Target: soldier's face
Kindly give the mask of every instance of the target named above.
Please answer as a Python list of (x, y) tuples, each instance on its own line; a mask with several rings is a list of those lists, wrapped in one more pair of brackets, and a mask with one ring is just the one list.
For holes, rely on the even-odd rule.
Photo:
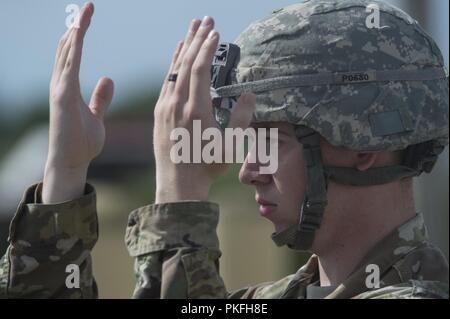
[(255, 199), (259, 206), (259, 210), (262, 216), (270, 220), (274, 225), (277, 232), (282, 231), (297, 222), (302, 201), (303, 201), (305, 189), (305, 166), (302, 151), (302, 147), (295, 134), (294, 128), (291, 124), (280, 122), (272, 122), (252, 126), (255, 128), (278, 128), (278, 168), (276, 172), (272, 174), (260, 174), (260, 164), (257, 154), (253, 154), (256, 158), (256, 163), (251, 163), (250, 157), (251, 153), (247, 154), (246, 159), (240, 170), (239, 178), (241, 182), (255, 187)]

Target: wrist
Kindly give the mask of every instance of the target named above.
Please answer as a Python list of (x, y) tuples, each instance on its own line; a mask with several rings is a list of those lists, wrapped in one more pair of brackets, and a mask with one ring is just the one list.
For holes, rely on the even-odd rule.
[(69, 168), (63, 167), (59, 167), (48, 162), (45, 169), (42, 193), (42, 204), (48, 204), (59, 203), (76, 199), (84, 195), (84, 191), (87, 178), (88, 164), (82, 166)]
[(176, 190), (170, 187), (159, 187), (156, 189), (155, 200), (155, 204), (174, 202), (193, 200), (207, 201), (209, 196), (209, 190), (190, 189), (188, 190)]
[(170, 177), (170, 175), (165, 173), (164, 177), (157, 173), (156, 183), (155, 204), (191, 200), (207, 201), (212, 183), (211, 179), (205, 178), (200, 178), (198, 175), (196, 176), (179, 175)]

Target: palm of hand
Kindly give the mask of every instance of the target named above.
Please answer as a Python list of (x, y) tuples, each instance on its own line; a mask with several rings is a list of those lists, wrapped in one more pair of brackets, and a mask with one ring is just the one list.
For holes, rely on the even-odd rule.
[(51, 89), (51, 97), (50, 105), (51, 109), (50, 124), (50, 130), (52, 133), (50, 136), (50, 152), (51, 160), (58, 163), (65, 168), (70, 168), (79, 167), (88, 163), (97, 156), (101, 152), (105, 138), (105, 128), (101, 116), (97, 113), (93, 112), (93, 106), (88, 106), (84, 101), (80, 93), (79, 88), (61, 87), (56, 86), (55, 90), (57, 92), (54, 96)]

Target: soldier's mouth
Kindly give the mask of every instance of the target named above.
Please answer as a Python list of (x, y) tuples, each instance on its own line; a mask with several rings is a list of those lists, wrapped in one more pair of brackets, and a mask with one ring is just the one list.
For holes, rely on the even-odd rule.
[(267, 216), (274, 212), (276, 210), (277, 204), (270, 202), (261, 198), (260, 198), (257, 194), (255, 199), (256, 201), (260, 206), (259, 207), (260, 214), (263, 216)]

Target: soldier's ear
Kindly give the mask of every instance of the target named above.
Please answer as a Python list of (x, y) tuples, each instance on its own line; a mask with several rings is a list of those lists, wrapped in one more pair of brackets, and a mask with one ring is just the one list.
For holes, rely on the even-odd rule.
[(374, 166), (375, 162), (376, 162), (378, 157), (378, 153), (358, 153), (357, 155), (357, 159), (354, 167), (360, 171), (365, 171)]

